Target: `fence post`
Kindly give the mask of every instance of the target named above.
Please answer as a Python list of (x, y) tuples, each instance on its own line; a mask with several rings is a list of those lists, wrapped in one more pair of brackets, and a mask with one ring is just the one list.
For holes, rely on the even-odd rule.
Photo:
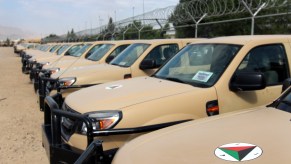
[(255, 18), (256, 16), (261, 10), (262, 9), (266, 6), (266, 3), (263, 3), (258, 9), (255, 13), (253, 13), (244, 0), (241, 0), (241, 1), (246, 8), (252, 16), (251, 32), (251, 35), (254, 35), (254, 28)]

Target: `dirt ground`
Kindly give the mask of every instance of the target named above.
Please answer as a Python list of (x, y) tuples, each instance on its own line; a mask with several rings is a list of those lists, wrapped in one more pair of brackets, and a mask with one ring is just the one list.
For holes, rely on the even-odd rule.
[(22, 73), (21, 70), (21, 58), (14, 53), (12, 48), (6, 48), (0, 47), (0, 119), (0, 164), (17, 163), (30, 163), (28, 164), (40, 163), (44, 164), (49, 163), (44, 148), (42, 147), (41, 130), (41, 124), (43, 121), (43, 112), (40, 112), (38, 107), (36, 94), (34, 92), (32, 84), (30, 83), (29, 76)]

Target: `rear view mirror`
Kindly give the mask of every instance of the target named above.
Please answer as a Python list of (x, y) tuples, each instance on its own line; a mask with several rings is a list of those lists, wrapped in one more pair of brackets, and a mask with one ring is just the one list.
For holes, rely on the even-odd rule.
[(70, 56), (70, 52), (68, 51), (63, 55), (68, 56)]
[(141, 70), (152, 69), (156, 68), (155, 61), (153, 60), (147, 59), (149, 60), (143, 60), (141, 63), (139, 68), (141, 69)]
[(291, 79), (289, 78), (283, 81), (282, 89), (282, 93), (283, 92), (288, 88), (291, 86)]
[(266, 86), (266, 81), (264, 76), (263, 73), (259, 72), (242, 72), (240, 73), (236, 73), (233, 77), (230, 83), (229, 88), (232, 91), (248, 91), (264, 89)]

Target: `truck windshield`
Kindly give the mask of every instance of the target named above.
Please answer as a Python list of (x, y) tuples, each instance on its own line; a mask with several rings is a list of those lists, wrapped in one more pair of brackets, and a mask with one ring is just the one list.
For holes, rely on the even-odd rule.
[(198, 87), (209, 87), (213, 86), (220, 77), (231, 61), (237, 53), (241, 47), (240, 45), (222, 44), (193, 44), (186, 47), (177, 54), (166, 64), (157, 72), (154, 76), (158, 78), (167, 79), (173, 81), (185, 83)]
[(61, 45), (56, 45), (49, 51), (52, 53), (54, 53), (60, 46)]
[(141, 54), (143, 54), (150, 45), (151, 44), (138, 43), (136, 43), (129, 46), (123, 51), (115, 58), (109, 64), (116, 65), (123, 67), (129, 67), (138, 59)]
[(63, 52), (69, 48), (69, 45), (63, 45), (59, 50), (58, 48), (57, 55), (61, 55)]
[(48, 51), (48, 50), (50, 47), (50, 45), (46, 45), (42, 51)]
[(104, 44), (101, 46), (88, 57), (87, 59), (95, 61), (99, 61), (114, 45), (112, 44)]
[(74, 53), (73, 52), (72, 56), (77, 57), (79, 57), (93, 45), (91, 44), (85, 44), (84, 46)]
[(85, 44), (76, 44), (78, 45), (74, 45), (69, 48), (65, 55), (72, 56), (72, 54), (76, 53), (77, 51), (81, 49), (84, 45)]

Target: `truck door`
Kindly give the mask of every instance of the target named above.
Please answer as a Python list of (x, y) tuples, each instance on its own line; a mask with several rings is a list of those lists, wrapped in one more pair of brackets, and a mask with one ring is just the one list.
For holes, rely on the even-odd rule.
[[(217, 87), (218, 101), (221, 114), (222, 113), (240, 109), (242, 109), (268, 104), (274, 100), (280, 95), (282, 87), (282, 82), (286, 79), (290, 77), (288, 67), (288, 63), (285, 48), (283, 44), (269, 44), (256, 47), (250, 50), (238, 67), (234, 74), (238, 72), (260, 72), (264, 75), (266, 82), (266, 88), (261, 90), (245, 91), (230, 91), (228, 86), (229, 84), (224, 85), (224, 87)], [(231, 83), (231, 80), (228, 82)]]

